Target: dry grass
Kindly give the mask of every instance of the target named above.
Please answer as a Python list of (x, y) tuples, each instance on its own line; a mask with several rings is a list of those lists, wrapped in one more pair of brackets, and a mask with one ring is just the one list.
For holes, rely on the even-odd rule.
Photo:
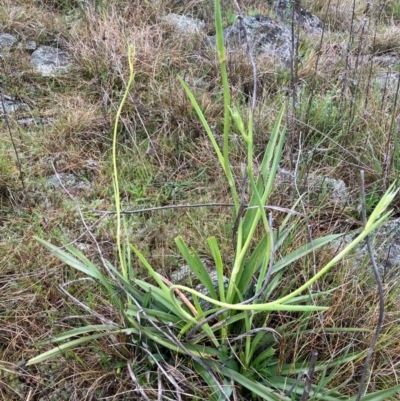
[[(58, 172), (72, 174), (90, 182), (90, 190), (70, 190), (85, 212), (85, 216), (104, 253), (113, 263), (116, 258), (114, 225), (111, 218), (90, 213), (93, 209), (109, 210), (113, 208), (110, 152), (113, 120), (128, 78), (127, 44), (134, 43), (136, 78), (123, 115), (118, 138), (122, 207), (229, 201), (229, 193), (208, 140), (177, 78), (179, 73), (192, 88), (211, 125), (219, 131), (222, 112), (217, 56), (196, 36), (187, 37), (174, 31), (162, 18), (170, 12), (183, 13), (204, 20), (207, 34), (214, 34), (213, 11), (209, 1), (120, 1), (114, 0), (85, 8), (72, 1), (4, 0), (0, 6), (0, 30), (41, 44), (61, 46), (70, 53), (74, 65), (67, 74), (48, 79), (31, 70), (27, 53), (19, 46), (2, 62), (5, 93), (19, 96), (31, 106), (30, 112), (18, 113), (9, 120), (22, 164), (27, 193), (23, 193), (10, 140), (3, 119), (1, 123), (0, 186), (0, 287), (2, 291), (0, 306), (0, 398), (4, 400), (37, 399), (49, 400), (132, 399), (138, 396), (127, 372), (118, 373), (114, 366), (121, 358), (120, 349), (109, 339), (87, 348), (65, 354), (65, 358), (27, 369), (18, 368), (22, 362), (37, 354), (36, 342), (81, 323), (82, 310), (59, 290), (59, 285), (81, 278), (63, 266), (37, 244), (32, 238), (34, 234), (56, 243), (71, 242), (80, 243), (90, 259), (98, 258), (95, 245), (85, 231), (74, 204), (63, 191), (46, 186), (46, 179), (54, 173), (51, 162), (55, 159)], [(300, 151), (303, 155), (316, 148), (325, 149), (323, 153), (302, 159), (301, 172), (306, 178), (308, 170), (343, 179), (352, 191), (357, 192), (359, 168), (366, 169), (368, 183), (378, 193), (398, 174), (397, 170), (388, 171), (385, 166), (387, 153), (393, 153), (393, 120), (400, 113), (393, 92), (376, 82), (376, 75), (385, 74), (385, 67), (368, 61), (371, 55), (389, 53), (399, 56), (400, 38), (396, 0), (388, 1), (382, 12), (365, 10), (365, 1), (356, 0), (354, 30), (350, 39), (353, 0), (304, 1), (328, 25), (321, 48), (318, 40), (304, 37), (300, 50), (302, 58), (299, 67), (298, 135), (296, 144), (289, 143), (286, 150)], [(210, 234), (222, 239), (231, 236), (232, 220), (230, 209), (212, 209), (135, 215), (128, 219), (132, 243), (144, 250), (156, 267), (167, 273), (181, 265), (173, 240), (180, 233), (201, 252), (207, 253), (204, 241)], [(338, 267), (320, 286), (337, 285), (331, 308), (315, 330), (349, 325), (373, 328), (376, 317), (376, 291), (367, 276), (361, 278), (349, 262)], [(259, 87), (255, 119), (255, 136), (259, 160), (290, 81), (290, 73), (277, 69), (273, 60), (261, 57), (257, 60)], [(369, 379), (371, 389), (395, 384), (399, 361), (398, 293), (394, 278), (385, 283), (387, 314), (380, 344), (373, 363), (375, 374)], [(321, 334), (303, 334), (293, 321), (293, 330), (298, 336), (288, 335), (286, 344), (296, 344), (280, 348), (282, 361), (290, 362), (316, 348), (327, 360), (349, 344), (356, 349), (365, 348), (371, 339), (366, 335), (332, 334), (327, 343)], [(338, 210), (335, 205), (323, 205), (316, 200), (306, 205), (307, 212), (316, 214), (312, 222), (313, 236), (346, 229), (358, 214), (355, 210)], [(245, 54), (236, 53), (229, 56), (228, 67), (234, 104), (246, 113), (249, 94), (252, 88), (251, 67)], [(112, 318), (112, 312), (94, 286), (80, 286), (79, 282), (68, 287), (74, 295), (104, 315)], [(21, 127), (16, 123), (17, 117), (55, 118), (55, 124)], [(294, 188), (283, 193), (277, 189), (269, 203), (291, 208)], [(266, 12), (270, 7), (263, 1), (249, 0), (240, 2), (244, 12)], [(354, 378), (346, 390), (353, 392), (361, 364), (338, 373), (338, 384), (346, 377)], [(232, 165), (238, 177), (244, 154), (239, 138), (232, 152)], [(224, 23), (228, 24), (235, 11), (230, 2), (224, 2)], [(293, 241), (293, 246), (304, 242), (308, 233), (305, 227)], [(310, 268), (297, 267), (301, 280), (312, 272)], [(293, 155), (285, 153), (282, 166), (290, 168)], [(225, 261), (233, 259), (229, 243), (223, 250)], [(317, 268), (324, 262), (321, 254)], [(365, 16), (371, 21), (363, 25)]]

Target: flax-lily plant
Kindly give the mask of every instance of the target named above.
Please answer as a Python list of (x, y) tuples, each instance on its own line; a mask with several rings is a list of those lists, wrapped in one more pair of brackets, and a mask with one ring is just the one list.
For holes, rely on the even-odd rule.
[[(295, 263), (340, 236), (336, 234), (316, 239), (275, 260), (278, 251), (298, 226), (292, 222), (292, 210), (281, 224), (279, 232), (274, 231), (265, 207), (269, 200), (285, 140), (285, 129), (282, 125), (284, 107), (280, 112), (270, 136), (259, 171), (256, 175), (253, 165), (253, 118), (251, 110), (245, 122), (237, 110), (231, 107), (219, 0), (215, 0), (216, 41), (221, 73), (224, 98), (224, 126), (222, 150), (216, 139), (192, 92), (180, 77), (181, 82), (211, 142), (231, 190), (237, 222), (233, 263), (228, 267), (224, 262), (219, 245), (215, 237), (208, 238), (208, 246), (214, 263), (217, 284), (196, 251), (189, 248), (182, 237), (176, 238), (176, 244), (182, 256), (194, 274), (207, 290), (207, 295), (188, 286), (171, 283), (156, 272), (142, 253), (132, 243), (124, 247), (119, 243), (120, 269), (105, 261), (103, 267), (98, 267), (73, 246), (65, 246), (63, 250), (42, 239), (37, 239), (65, 263), (82, 272), (102, 286), (117, 311), (115, 321), (83, 327), (66, 332), (41, 344), (57, 343), (56, 347), (28, 361), (28, 365), (35, 364), (102, 337), (129, 334), (131, 345), (142, 349), (151, 364), (155, 364), (162, 370), (159, 362), (179, 358), (185, 368), (197, 373), (197, 379), (206, 384), (206, 394), (197, 395), (210, 400), (250, 399), (279, 400), (354, 400), (340, 395), (340, 386), (329, 388), (341, 366), (363, 358), (367, 352), (345, 352), (334, 360), (316, 362), (313, 369), (318, 377), (317, 383), (308, 385), (295, 378), (307, 369), (307, 360), (288, 365), (279, 363), (275, 349), (288, 326), (268, 326), (270, 315), (278, 311), (295, 312), (300, 322), (311, 314), (325, 311), (329, 291), (321, 292), (310, 291), (311, 286), (387, 219), (391, 212), (386, 210), (397, 192), (392, 185), (382, 198), (357, 237), (312, 277), (298, 288), (289, 289), (285, 295), (273, 298), (274, 294), (278, 294), (283, 274)], [(236, 182), (229, 161), (231, 124), (232, 120), (247, 149), (246, 175), (249, 185), (250, 200), (244, 209), (240, 195), (243, 178)], [(362, 396), (363, 401), (386, 400), (400, 390), (400, 386)], [(177, 400), (189, 392), (190, 384), (184, 388), (171, 376), (166, 375), (166, 380), (174, 389)], [(152, 280), (146, 281), (135, 276), (133, 264), (139, 261), (146, 268)], [(117, 165), (114, 157), (114, 180), (118, 224), (120, 220)], [(134, 78), (133, 56), (130, 52), (131, 77), (126, 93)], [(135, 368), (127, 355), (126, 362), (130, 371)], [(117, 136), (114, 135), (114, 156)], [(257, 229), (258, 244), (254, 244)], [(207, 301), (207, 310), (201, 300)], [(136, 255), (136, 262), (130, 250)], [(118, 225), (118, 233), (123, 229)], [(260, 227), (264, 233), (260, 236)]]

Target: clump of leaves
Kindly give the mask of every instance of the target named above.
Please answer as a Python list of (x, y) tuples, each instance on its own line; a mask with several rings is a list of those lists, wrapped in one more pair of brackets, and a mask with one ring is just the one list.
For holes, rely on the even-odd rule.
[[(248, 118), (244, 119), (231, 104), (226, 65), (219, 0), (215, 0), (215, 14), (218, 56), (220, 62), (224, 104), (223, 143), (221, 147), (190, 89), (181, 79), (182, 84), (211, 142), (231, 190), (236, 218), (234, 229), (234, 254), (232, 266), (225, 265), (216, 237), (208, 238), (207, 243), (216, 269), (211, 274), (195, 249), (190, 249), (182, 237), (176, 238), (175, 242), (181, 254), (193, 273), (206, 289), (206, 294), (188, 286), (172, 283), (155, 271), (150, 263), (134, 245), (121, 243), (122, 233), (116, 154), (116, 136), (118, 121), (126, 96), (122, 100), (117, 116), (114, 137), (114, 176), (120, 269), (103, 259), (103, 268), (98, 267), (73, 246), (65, 246), (63, 250), (42, 239), (37, 239), (64, 262), (96, 281), (106, 292), (116, 311), (114, 321), (103, 319), (102, 324), (79, 327), (42, 343), (57, 343), (56, 347), (28, 361), (28, 365), (38, 363), (78, 346), (82, 346), (106, 336), (128, 335), (129, 346), (125, 346), (119, 355), (126, 357), (119, 367), (125, 366), (143, 399), (150, 399), (150, 393), (157, 391), (159, 398), (168, 397), (182, 399), (188, 395), (214, 400), (246, 399), (282, 400), (333, 400), (346, 399), (340, 394), (341, 385), (334, 387), (337, 372), (343, 365), (362, 359), (367, 352), (343, 352), (331, 361), (318, 361), (315, 351), (309, 363), (308, 356), (298, 357), (295, 364), (287, 364), (279, 360), (276, 350), (281, 338), (291, 326), (285, 323), (272, 325), (272, 314), (281, 311), (296, 314), (299, 324), (306, 325), (309, 318), (327, 309), (330, 291), (312, 291), (311, 286), (389, 217), (388, 207), (396, 193), (392, 185), (377, 204), (365, 226), (354, 240), (302, 285), (298, 286), (296, 276), (287, 281), (291, 268), (309, 254), (325, 246), (340, 235), (331, 235), (316, 239), (276, 258), (284, 244), (291, 240), (301, 225), (295, 210), (274, 207), (287, 214), (278, 231), (272, 228), (272, 217), (267, 206), (282, 153), (286, 131), (282, 127), (283, 107), (277, 119), (257, 175), (253, 163), (253, 109), (249, 110)], [(231, 120), (242, 137), (247, 151), (247, 161), (244, 176), (236, 181), (229, 160)], [(135, 364), (130, 353), (140, 353), (150, 368), (152, 380), (158, 378), (158, 389), (144, 389), (141, 364)], [(386, 400), (400, 390), (399, 386), (364, 396), (363, 400)], [(134, 274), (134, 259), (132, 251), (148, 272), (151, 280), (142, 280)], [(126, 89), (126, 95), (134, 78), (133, 57), (130, 53), (131, 78)], [(242, 189), (248, 182), (249, 202), (245, 204)]]

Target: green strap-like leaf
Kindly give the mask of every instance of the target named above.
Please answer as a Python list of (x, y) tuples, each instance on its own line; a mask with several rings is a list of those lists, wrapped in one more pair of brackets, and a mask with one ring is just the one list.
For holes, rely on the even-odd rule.
[(268, 387), (254, 380), (248, 378), (239, 373), (227, 368), (224, 368), (220, 370), (222, 374), (227, 377), (231, 377), (233, 380), (253, 393), (257, 395), (264, 400), (269, 401), (291, 401), (291, 398), (279, 393)]
[(183, 238), (179, 236), (175, 240), (176, 243), (180, 251), (186, 262), (189, 266), (196, 276), (207, 289), (211, 297), (218, 300), (218, 297), (212, 281), (208, 272), (204, 264), (199, 257), (196, 252), (190, 251), (183, 239)]
[(302, 246), (284, 257), (274, 264), (273, 271), (274, 273), (285, 267), (290, 265), (315, 250), (327, 244), (343, 235), (344, 234), (335, 234), (315, 239), (312, 243), (308, 243)]
[(89, 336), (85, 336), (68, 342), (64, 344), (59, 345), (55, 348), (43, 353), (36, 357), (29, 360), (26, 365), (28, 366), (43, 362), (47, 360), (55, 357), (62, 354), (68, 350), (75, 348), (81, 345), (87, 344), (99, 338), (108, 336), (111, 334), (117, 334), (125, 332), (132, 332), (132, 329), (124, 329), (120, 330), (108, 331), (107, 332), (95, 334)]
[[(361, 397), (361, 401), (389, 401), (391, 397), (399, 393), (400, 393), (400, 385), (398, 385), (392, 388), (379, 391), (372, 393), (366, 395)], [(347, 401), (352, 401), (356, 399), (354, 397), (350, 399)], [(397, 396), (396, 398), (392, 400), (398, 400)]]

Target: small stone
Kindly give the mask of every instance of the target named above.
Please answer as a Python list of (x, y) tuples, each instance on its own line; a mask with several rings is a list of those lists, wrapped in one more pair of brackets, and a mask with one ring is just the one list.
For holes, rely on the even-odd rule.
[(5, 116), (3, 115), (13, 113), (19, 110), (29, 110), (29, 106), (28, 105), (12, 96), (4, 95), (3, 97), (3, 101), (0, 101), (0, 117)]
[(24, 47), (26, 50), (30, 50), (32, 51), (36, 50), (37, 46), (36, 42), (34, 41), (26, 41)]
[(41, 46), (31, 54), (31, 65), (44, 76), (49, 76), (55, 73), (60, 72), (65, 72), (70, 65), (70, 61), (67, 53), (58, 48), (53, 47), (49, 46)]
[(17, 42), (17, 38), (14, 36), (10, 34), (4, 33), (5, 34), (0, 34), (0, 50), (4, 50), (11, 49), (16, 42)]
[[(385, 223), (370, 236), (373, 255), (377, 264), (381, 278), (388, 280), (392, 278), (398, 278), (400, 270), (400, 219), (395, 219)], [(366, 260), (371, 267), (367, 245), (364, 241), (356, 246), (352, 253), (355, 269), (365, 266)], [(351, 233), (334, 241), (330, 245), (331, 248), (337, 250), (346, 247), (356, 238), (358, 234)]]
[(188, 35), (194, 35), (199, 34), (203, 31), (205, 24), (204, 22), (187, 16), (171, 13), (163, 17), (163, 21), (173, 26), (176, 31), (183, 34)]
[(68, 189), (88, 189), (89, 186), (87, 182), (81, 180), (73, 174), (67, 173), (59, 173), (49, 176), (47, 179), (47, 186), (55, 188), (61, 188), (63, 186)]
[[(321, 194), (325, 196), (327, 201), (339, 204), (343, 206), (347, 206), (352, 203), (353, 200), (350, 195), (347, 187), (344, 181), (312, 173), (308, 175), (306, 182), (298, 178), (297, 181), (298, 190), (302, 193), (308, 193), (308, 200), (315, 200), (320, 198)], [(295, 181), (295, 173), (279, 167), (275, 179), (275, 184), (276, 188), (281, 189), (294, 185)]]
[(314, 35), (322, 33), (323, 24), (319, 18), (307, 10), (302, 7), (300, 0), (273, 0), (273, 8), (276, 14), (280, 21), (285, 22), (290, 22), (293, 16), (295, 23), (300, 23), (300, 27), (310, 34)]
[(378, 90), (379, 90), (383, 93), (385, 93), (388, 98), (394, 100), (396, 96), (397, 91), (399, 87), (400, 73), (398, 72), (389, 71), (384, 72), (380, 72), (376, 75), (375, 80), (376, 85)]
[[(243, 18), (243, 24), (247, 33), (247, 39), (255, 55), (269, 54), (286, 64), (290, 63), (292, 47), (292, 36), (288, 25), (282, 23), (267, 16), (261, 15), (256, 15)], [(237, 21), (231, 26), (225, 29), (224, 36), (227, 48), (231, 50), (239, 46), (246, 47), (245, 34), (240, 21)]]
[(18, 124), (19, 124), (25, 127), (30, 127), (40, 125), (48, 125), (54, 123), (55, 123), (56, 120), (52, 118), (24, 118), (17, 120)]

